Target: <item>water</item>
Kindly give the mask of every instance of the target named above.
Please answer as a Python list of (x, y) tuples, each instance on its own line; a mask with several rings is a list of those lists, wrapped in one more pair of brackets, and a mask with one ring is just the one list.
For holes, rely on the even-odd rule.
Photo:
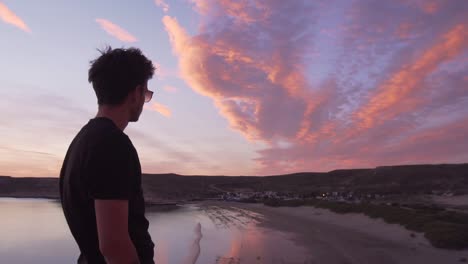
[[(218, 263), (222, 264), (247, 263), (303, 263), (307, 256), (307, 250), (293, 243), (291, 234), (261, 227), (258, 224), (264, 216), (247, 210), (235, 208), (224, 208), (194, 204), (184, 206), (177, 210), (166, 212), (147, 212), (146, 216), (150, 222), (150, 227), (149, 231), (156, 245), (155, 254), (155, 261), (159, 264), (190, 264), (197, 263), (201, 264)], [(44, 199), (28, 199), (0, 198), (0, 263), (21, 264), (36, 263), (76, 263), (79, 252), (66, 223), (60, 205), (56, 202)]]

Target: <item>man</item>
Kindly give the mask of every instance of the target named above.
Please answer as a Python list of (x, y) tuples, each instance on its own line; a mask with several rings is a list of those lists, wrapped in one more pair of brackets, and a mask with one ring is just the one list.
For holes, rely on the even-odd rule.
[(149, 223), (145, 217), (144, 201), (141, 185), (141, 169), (138, 154), (128, 136), (123, 132), (129, 122), (137, 122), (145, 103), (151, 100), (153, 92), (148, 90), (147, 83), (154, 73), (154, 65), (137, 48), (113, 49), (109, 47), (101, 52), (101, 56), (92, 62), (89, 71), (89, 81), (92, 85), (97, 97), (98, 107), (97, 115), (83, 126), (71, 143), (65, 157), (60, 174), (60, 194), (63, 211), (72, 234), (81, 252), (77, 263), (109, 263), (113, 264), (154, 263), (154, 245), (148, 231)]

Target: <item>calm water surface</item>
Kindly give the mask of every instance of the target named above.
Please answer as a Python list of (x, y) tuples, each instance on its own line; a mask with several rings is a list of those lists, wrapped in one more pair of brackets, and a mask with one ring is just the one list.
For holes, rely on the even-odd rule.
[[(172, 263), (176, 264), (243, 263), (303, 263), (308, 258), (307, 251), (303, 248), (293, 243), (291, 235), (274, 230), (259, 227), (257, 223), (263, 216), (247, 210), (233, 208), (225, 209), (214, 206), (208, 207), (194, 204), (184, 206), (177, 210), (166, 212), (147, 212), (146, 216), (150, 222), (150, 233), (156, 245), (155, 254), (156, 263), (161, 264)], [(79, 254), (78, 249), (70, 233), (59, 204), (53, 201), (44, 199), (28, 199), (0, 198), (0, 263), (20, 264), (39, 263), (75, 263)]]

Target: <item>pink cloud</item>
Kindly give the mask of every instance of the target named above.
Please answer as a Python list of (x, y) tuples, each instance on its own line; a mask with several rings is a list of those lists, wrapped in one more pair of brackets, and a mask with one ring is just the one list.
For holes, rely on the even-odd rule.
[(26, 32), (31, 33), (30, 29), (24, 21), (14, 13), (4, 4), (0, 2), (0, 19), (4, 21), (4, 22), (12, 25)]
[(383, 122), (403, 113), (411, 111), (423, 102), (417, 98), (411, 97), (411, 93), (418, 89), (426, 88), (420, 83), (441, 64), (456, 57), (468, 48), (468, 29), (463, 23), (455, 26), (442, 36), (439, 42), (425, 51), (422, 55), (409, 65), (403, 65), (401, 70), (397, 72), (377, 90), (375, 95), (355, 114), (359, 120), (357, 126), (361, 128), (367, 128), (375, 126), (377, 122)]
[[(256, 31), (245, 35), (243, 31), (244, 24), (231, 25), (230, 30), (218, 32), (215, 38), (206, 38), (202, 35), (191, 38), (174, 17), (165, 16), (163, 20), (175, 53), (179, 55), (181, 74), (194, 90), (213, 99), (221, 112), (228, 120), (232, 128), (241, 132), (250, 139), (271, 139), (275, 137), (294, 136), (301, 124), (303, 113), (310, 104), (316, 104), (307, 98), (308, 93), (299, 53), (308, 45), (308, 35), (301, 36), (302, 32), (301, 28), (284, 33), (280, 32), (273, 32), (269, 43), (279, 42), (288, 38), (288, 34), (300, 36), (296, 41), (280, 49), (249, 46), (249, 43), (256, 45), (255, 41), (248, 40), (255, 37)], [(308, 8), (304, 8), (300, 5), (292, 5), (293, 9), (304, 12), (303, 19), (313, 21)], [(272, 14), (270, 18), (263, 18), (278, 24), (284, 22), (279, 14)], [(269, 120), (273, 115), (287, 126), (276, 125)], [(270, 96), (264, 96), (264, 91), (270, 89)], [(224, 1), (219, 8), (229, 8), (232, 6), (223, 6)], [(285, 50), (289, 50), (289, 56), (285, 56)], [(265, 22), (265, 31), (270, 28)], [(269, 129), (273, 125), (278, 129)]]
[(101, 27), (104, 30), (110, 35), (124, 42), (135, 42), (138, 40), (133, 35), (124, 29), (108, 20), (100, 18), (97, 18), (96, 21)]
[(146, 106), (144, 107), (150, 110), (155, 111), (168, 118), (171, 117), (172, 114), (170, 109), (166, 106), (162, 104), (158, 103), (153, 103), (149, 106)]
[(155, 4), (163, 9), (163, 10), (166, 14), (169, 10), (169, 5), (163, 0), (155, 0)]
[[(433, 133), (434, 137), (431, 141), (422, 136), (432, 129), (454, 132), (452, 124), (467, 114), (462, 105), (468, 103), (467, 76), (467, 55), (466, 2), (456, 0), (452, 2), (432, 1), (430, 5), (418, 0), (394, 2), (366, 0), (347, 5), (342, 0), (335, 3), (323, 3), (273, 1), (266, 4), (262, 1), (218, 1), (204, 0), (194, 2), (194, 7), (201, 17), (198, 34), (191, 36), (174, 17), (164, 16), (163, 21), (174, 52), (178, 56), (181, 76), (193, 90), (212, 99), (219, 111), (228, 121), (231, 128), (241, 133), (247, 140), (265, 142), (269, 147), (258, 152), (258, 174), (270, 174), (309, 170), (320, 171), (351, 167), (367, 167), (412, 162), (460, 161), (456, 144), (441, 133)], [(331, 15), (341, 18), (340, 24), (326, 27), (336, 29), (331, 35), (321, 30)], [(423, 146), (433, 149), (447, 143), (444, 152), (421, 156)], [(322, 71), (327, 68), (326, 77), (319, 81), (311, 80), (311, 69)], [(462, 146), (468, 141), (460, 138)]]

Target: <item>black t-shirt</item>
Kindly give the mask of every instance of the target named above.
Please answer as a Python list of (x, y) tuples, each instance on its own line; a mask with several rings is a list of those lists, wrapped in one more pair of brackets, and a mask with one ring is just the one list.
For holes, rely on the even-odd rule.
[(145, 216), (144, 200), (141, 185), (141, 168), (137, 152), (128, 136), (114, 124), (113, 120), (103, 117), (97, 117), (90, 120), (78, 133), (70, 145), (64, 160), (60, 175), (60, 194), (63, 211), (71, 232), (77, 243), (81, 252), (78, 263), (106, 263), (104, 258), (99, 249), (99, 245), (94, 204), (94, 199), (105, 199), (128, 200), (129, 208), (128, 224), (130, 238), (135, 246), (141, 263), (154, 263), (154, 245), (148, 231), (149, 224)]

